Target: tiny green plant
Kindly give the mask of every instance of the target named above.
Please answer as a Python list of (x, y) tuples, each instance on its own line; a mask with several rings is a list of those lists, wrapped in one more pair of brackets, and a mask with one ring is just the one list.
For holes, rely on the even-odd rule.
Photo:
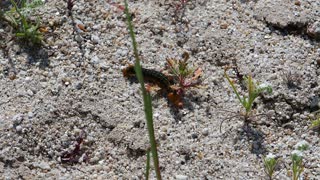
[(316, 131), (320, 132), (320, 117), (317, 119), (312, 121), (311, 124), (310, 128), (314, 130), (318, 130)]
[(309, 143), (307, 141), (303, 140), (299, 142), (295, 145), (295, 149), (301, 151), (305, 151), (309, 149)]
[(294, 150), (292, 153), (291, 157), (292, 163), (292, 171), (293, 175), (292, 179), (294, 180), (298, 180), (300, 176), (304, 169), (303, 160), (303, 154), (302, 152), (298, 150)]
[(273, 178), (274, 173), (277, 165), (278, 163), (278, 159), (276, 159), (276, 158), (273, 154), (269, 153), (263, 160), (264, 166), (264, 170), (269, 180), (272, 180)]
[[(240, 117), (241, 115), (244, 119), (244, 125), (248, 125), (248, 123), (252, 121), (250, 117), (255, 116), (259, 116), (264, 115), (266, 114), (256, 114), (254, 115), (252, 110), (253, 104), (256, 98), (263, 92), (272, 93), (272, 88), (270, 85), (257, 83), (253, 80), (252, 76), (250, 75), (246, 77), (242, 77), (247, 86), (248, 94), (246, 97), (245, 95), (241, 96), (235, 85), (234, 81), (230, 78), (227, 72), (230, 67), (229, 66), (224, 69), (224, 75), (236, 95), (237, 99), (241, 102), (240, 103), (245, 110), (245, 112), (244, 113), (240, 112)], [(239, 117), (239, 113), (235, 113), (236, 115), (223, 120), (220, 124), (220, 133), (222, 130), (222, 125), (225, 120), (230, 120), (236, 117)], [(222, 111), (226, 111), (229, 112), (231, 111), (224, 110)], [(234, 113), (235, 112), (230, 112), (232, 113)]]
[(303, 140), (299, 142), (294, 146), (295, 148), (291, 155), (292, 165), (293, 180), (298, 180), (304, 169), (303, 158), (303, 151), (305, 151), (309, 149), (309, 143), (307, 141)]
[[(137, 44), (135, 37), (131, 20), (131, 17), (129, 13), (128, 5), (126, 0), (124, 0), (125, 6), (125, 12), (128, 25), (128, 28), (132, 42), (133, 51), (135, 59), (135, 72), (141, 87), (143, 97), (144, 105), (145, 117), (146, 117), (149, 139), (151, 147), (151, 151), (155, 170), (156, 176), (158, 180), (161, 180), (161, 175), (159, 161), (157, 149), (157, 144), (155, 138), (153, 124), (153, 118), (152, 107), (151, 98), (150, 94), (146, 91), (144, 83), (143, 75), (142, 70), (140, 63), (140, 58), (138, 53)], [(150, 158), (148, 158), (148, 153), (147, 156), (147, 162), (146, 175), (150, 174), (149, 173), (149, 164)]]
[(246, 96), (241, 96), (236, 87), (234, 81), (233, 82), (227, 73), (228, 68), (226, 68), (224, 72), (224, 75), (231, 86), (233, 90), (236, 95), (237, 99), (238, 99), (245, 110), (245, 115), (244, 115), (246, 119), (248, 118), (251, 112), (253, 104), (255, 100), (261, 93), (265, 91), (268, 93), (272, 93), (272, 88), (270, 85), (255, 83), (251, 75), (245, 78), (247, 86), (248, 91), (248, 95)]
[(200, 87), (201, 81), (202, 70), (199, 68), (195, 68), (189, 65), (188, 61), (189, 57), (189, 53), (185, 52), (182, 57), (184, 58), (179, 60), (173, 59), (167, 59), (167, 64), (166, 68), (169, 70), (169, 74), (177, 86), (173, 86), (173, 89), (177, 90), (178, 95), (183, 95), (187, 89), (194, 87)]
[(29, 4), (25, 1), (21, 1), (20, 5), (21, 7), (20, 9), (17, 4), (14, 0), (10, 0), (11, 4), (12, 2), (13, 8), (9, 11), (4, 13), (0, 18), (8, 22), (16, 31), (16, 36), (24, 40), (32, 42), (34, 44), (40, 44), (42, 39), (43, 38), (41, 33), (39, 30), (39, 19), (38, 17), (37, 22), (35, 25), (29, 22), (27, 18), (26, 12), (28, 8), (33, 8), (41, 3), (39, 2), (41, 1), (33, 1)]
[(30, 1), (25, 0), (21, 0), (18, 6), (19, 7), (21, 8), (21, 12), (24, 14), (28, 14), (28, 11), (29, 13), (32, 9), (37, 7), (43, 4), (43, 1), (41, 0), (28, 0)]
[(313, 114), (314, 114), (316, 118), (315, 119), (311, 121), (311, 124), (310, 129), (312, 129), (312, 130), (320, 132), (320, 110), (318, 110), (312, 113)]

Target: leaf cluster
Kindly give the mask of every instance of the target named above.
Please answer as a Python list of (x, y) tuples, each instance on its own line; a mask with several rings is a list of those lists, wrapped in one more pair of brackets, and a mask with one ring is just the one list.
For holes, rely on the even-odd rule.
[(202, 70), (200, 68), (196, 68), (188, 64), (189, 54), (186, 52), (182, 55), (183, 59), (178, 59), (180, 60), (174, 59), (167, 59), (167, 62), (166, 69), (168, 69), (169, 77), (170, 75), (173, 80), (176, 85), (177, 83), (177, 87), (175, 86), (172, 88), (177, 90), (179, 95), (184, 93), (186, 89), (193, 87), (197, 87), (201, 84), (201, 80), (200, 78), (202, 74)]
[(28, 13), (30, 9), (42, 4), (42, 0), (36, 0), (29, 3), (26, 2), (26, 0), (21, 1), (19, 5), (13, 0), (10, 0), (13, 6), (14, 7), (10, 10), (2, 13), (1, 18), (2, 19), (6, 21), (15, 29), (16, 33), (15, 35), (19, 38), (32, 42), (34, 44), (40, 44), (42, 39), (43, 39), (41, 32), (39, 30), (39, 19), (37, 19), (37, 23), (36, 24), (32, 24), (28, 19)]

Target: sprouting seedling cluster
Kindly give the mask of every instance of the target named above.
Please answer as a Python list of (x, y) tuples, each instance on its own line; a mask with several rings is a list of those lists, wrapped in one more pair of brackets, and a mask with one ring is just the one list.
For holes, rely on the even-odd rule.
[[(309, 148), (309, 144), (307, 141), (303, 140), (302, 140), (295, 145), (295, 150), (292, 151), (291, 156), (291, 164), (292, 180), (297, 180), (301, 178), (301, 174), (303, 173), (304, 168), (303, 155), (305, 150), (306, 152)], [(265, 174), (266, 174), (268, 179), (270, 180), (275, 179), (272, 177), (276, 176), (274, 174), (276, 170), (279, 166), (278, 167), (280, 160), (276, 156), (271, 153), (270, 153), (265, 157), (263, 158), (263, 162)]]
[(176, 90), (178, 95), (183, 95), (187, 89), (195, 87), (199, 87), (201, 83), (201, 79), (202, 71), (200, 68), (195, 68), (189, 65), (188, 58), (189, 60), (189, 53), (185, 52), (182, 57), (184, 58), (179, 60), (173, 59), (167, 59), (167, 62), (166, 69), (168, 69), (169, 76), (173, 79), (174, 83), (175, 84), (171, 87)]
[(272, 180), (275, 171), (279, 161), (280, 160), (276, 158), (273, 154), (269, 153), (266, 157), (263, 158), (264, 170), (269, 180)]
[(246, 97), (245, 95), (241, 96), (236, 87), (234, 82), (229, 76), (226, 71), (230, 68), (228, 66), (226, 69), (225, 67), (224, 75), (228, 81), (232, 88), (237, 98), (240, 102), (243, 107), (244, 107), (245, 111), (245, 118), (247, 118), (249, 116), (252, 109), (253, 104), (256, 98), (263, 92), (272, 93), (272, 88), (270, 85), (255, 83), (251, 75), (245, 77), (245, 79), (247, 86), (248, 91), (248, 95)]
[(26, 1), (25, 0), (20, 3), (20, 5), (21, 9), (14, 0), (10, 0), (11, 4), (12, 3), (13, 7), (12, 9), (6, 12), (5, 12), (1, 15), (1, 19), (8, 22), (11, 26), (15, 29), (17, 37), (27, 41), (29, 41), (35, 44), (40, 44), (42, 39), (43, 38), (41, 33), (39, 30), (39, 19), (38, 19), (36, 24), (31, 23), (28, 19), (27, 15), (28, 9), (33, 8), (41, 4), (40, 1), (33, 1), (30, 3), (26, 3)]

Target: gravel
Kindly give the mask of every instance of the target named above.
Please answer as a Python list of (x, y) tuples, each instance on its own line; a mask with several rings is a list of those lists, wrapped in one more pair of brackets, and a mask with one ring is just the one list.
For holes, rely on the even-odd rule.
[[(287, 0), (241, 1), (204, 1), (188, 1), (185, 8), (178, 6), (179, 1), (162, 1), (133, 1), (129, 3), (132, 14), (143, 67), (159, 70), (163, 69), (167, 58), (179, 58), (186, 50), (190, 55), (190, 62), (203, 69), (203, 88), (189, 90), (185, 96), (185, 107), (180, 110), (173, 108), (162, 96), (152, 93), (155, 132), (157, 140), (162, 175), (164, 179), (262, 179), (266, 177), (263, 168), (263, 158), (270, 153), (282, 159), (276, 174), (276, 179), (291, 179), (291, 155), (298, 144), (305, 143), (310, 147), (302, 153), (305, 166), (302, 179), (319, 179), (320, 175), (319, 132), (310, 130), (310, 117), (315, 117), (314, 112), (320, 109), (319, 61), (320, 57), (319, 35), (320, 5), (318, 0), (295, 1)], [(10, 27), (4, 21), (0, 23), (0, 179), (144, 179), (146, 158), (149, 142), (139, 85), (136, 81), (123, 78), (121, 69), (134, 61), (130, 39), (127, 30), (125, 17), (117, 1), (76, 1), (72, 11), (74, 22), (68, 14), (65, 1), (52, 0), (33, 10), (34, 17), (40, 17), (41, 26), (48, 28), (41, 47), (26, 45), (15, 39)], [(263, 114), (267, 116), (255, 116), (249, 126), (243, 125), (243, 118), (238, 112), (242, 110), (237, 98), (223, 75), (225, 65), (237, 66), (240, 75), (251, 74), (256, 81), (272, 85), (273, 94), (263, 94), (254, 105), (257, 114)], [(155, 174), (151, 170), (150, 178), (155, 180)], [(236, 72), (230, 71), (231, 77), (235, 78)], [(240, 93), (247, 92), (241, 88)]]

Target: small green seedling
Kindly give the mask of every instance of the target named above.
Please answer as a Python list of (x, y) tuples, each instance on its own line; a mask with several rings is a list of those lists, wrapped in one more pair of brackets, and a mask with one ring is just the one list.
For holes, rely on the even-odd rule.
[(312, 121), (310, 128), (314, 130), (316, 130), (320, 132), (320, 117), (317, 119)]
[(295, 149), (292, 153), (291, 157), (292, 163), (293, 180), (298, 180), (300, 176), (304, 169), (303, 158), (303, 151), (305, 151), (309, 149), (309, 143), (307, 141), (303, 140), (299, 142), (294, 146), (295, 148)]
[[(261, 93), (265, 91), (268, 93), (272, 93), (272, 89), (271, 86), (264, 84), (255, 83), (253, 80), (251, 74), (247, 77), (243, 78), (244, 79), (247, 86), (248, 91), (248, 95), (246, 97), (245, 95), (241, 96), (237, 89), (233, 80), (231, 80), (231, 79), (227, 73), (228, 68), (230, 67), (226, 67), (224, 71), (224, 75), (228, 81), (241, 104), (245, 110), (245, 112), (244, 113), (240, 113), (240, 116), (244, 117), (244, 122), (246, 126), (250, 122), (250, 118), (253, 114), (252, 111), (252, 107), (255, 100)], [(220, 124), (220, 133), (221, 131), (222, 125), (225, 120), (230, 120), (236, 117), (239, 117), (239, 114), (235, 113), (236, 115), (223, 120)], [(257, 114), (253, 116), (260, 116), (265, 114)], [(226, 111), (228, 110), (224, 110), (222, 111)], [(233, 113), (235, 112), (230, 112)]]
[(226, 68), (224, 72), (224, 75), (228, 81), (241, 104), (244, 107), (245, 111), (245, 117), (248, 118), (252, 109), (253, 104), (255, 100), (261, 93), (265, 91), (268, 93), (272, 93), (272, 88), (270, 85), (255, 83), (253, 80), (251, 75), (250, 75), (246, 78), (246, 82), (248, 91), (248, 96), (243, 96), (241, 97), (234, 83), (230, 78), (227, 73), (228, 68)]
[(200, 87), (201, 81), (202, 70), (199, 68), (190, 67), (189, 62), (188, 64), (189, 54), (185, 52), (182, 57), (184, 58), (179, 60), (175, 59), (171, 58), (172, 59), (167, 59), (167, 63), (166, 68), (170, 72), (168, 72), (174, 82), (177, 86), (173, 86), (173, 89), (177, 90), (178, 95), (183, 95), (187, 89), (194, 87)]
[(263, 160), (264, 166), (264, 170), (269, 180), (272, 180), (274, 172), (275, 172), (276, 167), (278, 163), (278, 159), (276, 159), (276, 157), (272, 154), (271, 153), (267, 155)]
[(302, 152), (298, 150), (294, 150), (292, 153), (291, 157), (292, 163), (292, 169), (293, 175), (292, 179), (294, 180), (298, 180), (300, 176), (304, 169), (303, 160), (303, 154)]
[(319, 110), (312, 112), (312, 116), (309, 116), (309, 120), (311, 121), (311, 125), (309, 127), (310, 130), (316, 131), (320, 133), (320, 110)]
[(37, 23), (38, 24), (34, 25), (29, 22), (28, 23), (26, 12), (27, 8), (32, 8), (39, 4), (39, 1), (35, 1), (30, 4), (27, 4), (26, 1), (22, 1), (20, 6), (22, 7), (20, 9), (17, 4), (14, 0), (10, 0), (13, 6), (13, 7), (10, 11), (3, 13), (5, 14), (0, 17), (9, 23), (16, 31), (16, 35), (17, 37), (31, 42), (35, 44), (40, 44), (42, 39), (42, 35), (39, 30), (39, 20), (38, 18)]
[[(310, 128), (311, 129), (315, 131), (316, 131), (320, 132), (320, 110), (318, 110), (312, 113), (313, 115), (314, 113), (315, 118), (316, 116), (315, 120), (312, 120)], [(309, 119), (314, 119), (312, 118), (311, 118)]]
[(309, 143), (306, 141), (304, 140), (299, 142), (295, 145), (295, 149), (301, 151), (305, 151), (309, 149)]

